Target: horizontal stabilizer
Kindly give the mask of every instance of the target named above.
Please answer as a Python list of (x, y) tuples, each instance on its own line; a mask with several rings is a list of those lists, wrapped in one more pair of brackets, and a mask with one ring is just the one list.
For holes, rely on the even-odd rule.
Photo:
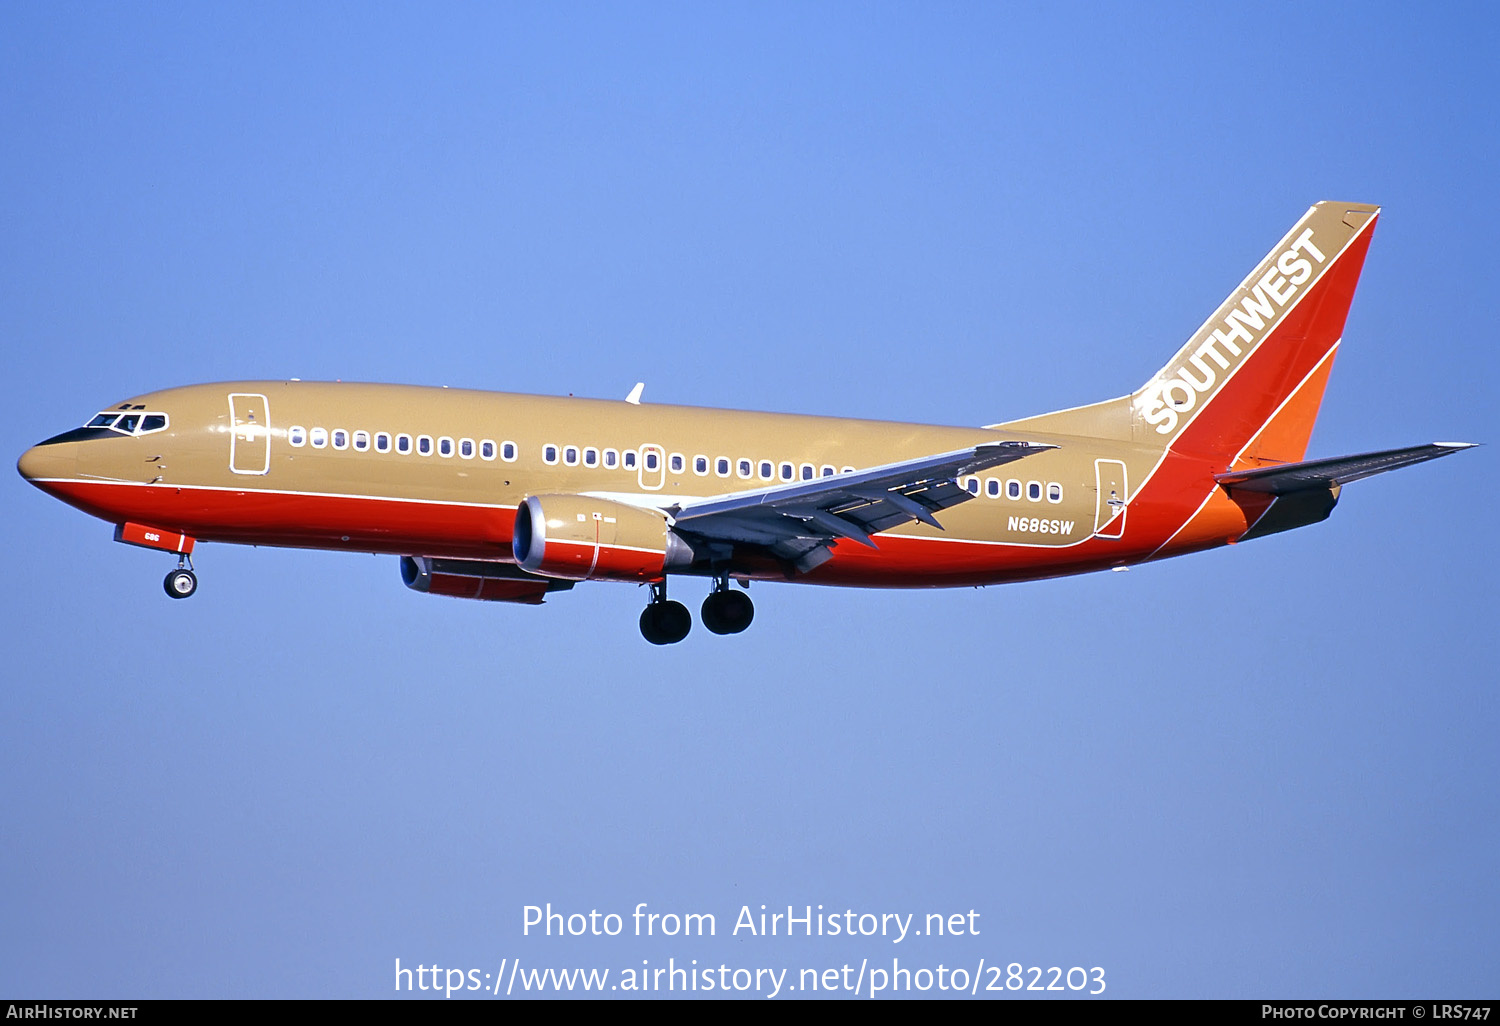
[(1328, 489), (1378, 474), (1434, 459), (1473, 447), (1475, 443), (1440, 443), (1356, 455), (1330, 458), (1238, 471), (1215, 475), (1215, 480), (1227, 489), (1281, 495), (1314, 489)]

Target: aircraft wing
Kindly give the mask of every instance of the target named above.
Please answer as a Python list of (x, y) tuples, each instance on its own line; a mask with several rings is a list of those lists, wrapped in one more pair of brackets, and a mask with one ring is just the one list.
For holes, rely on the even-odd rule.
[(874, 548), (871, 535), (916, 520), (942, 529), (934, 514), (974, 497), (957, 483), (957, 478), (1008, 463), (1057, 446), (1019, 441), (1000, 441), (854, 472), (742, 492), (672, 510), (675, 529), (680, 533), (712, 541), (761, 547), (776, 557), (793, 562), (801, 572), (812, 569), (831, 556), (830, 546), (845, 537)]
[(1311, 489), (1326, 489), (1392, 470), (1434, 459), (1473, 447), (1474, 443), (1433, 443), (1413, 447), (1245, 470), (1215, 475), (1215, 480), (1227, 488), (1280, 495)]

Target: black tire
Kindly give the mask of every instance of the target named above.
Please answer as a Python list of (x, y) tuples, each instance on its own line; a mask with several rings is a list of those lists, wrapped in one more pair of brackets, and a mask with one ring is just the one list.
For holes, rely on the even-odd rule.
[(639, 619), (639, 626), (642, 636), (650, 643), (656, 645), (666, 644), (665, 640), (657, 628), (656, 608), (653, 604), (647, 606), (642, 612)]
[(170, 572), (165, 578), (163, 583), (166, 594), (173, 599), (185, 599), (191, 597), (197, 590), (197, 578), (193, 571), (184, 569), (177, 569)]
[(702, 623), (710, 631), (719, 635), (737, 634), (745, 630), (753, 620), (754, 608), (750, 597), (742, 591), (727, 590), (712, 592), (705, 600), (701, 610)]
[(674, 644), (684, 639), (690, 631), (692, 623), (691, 615), (685, 606), (675, 600), (649, 604), (640, 616), (640, 629), (643, 636), (648, 642), (657, 645)]

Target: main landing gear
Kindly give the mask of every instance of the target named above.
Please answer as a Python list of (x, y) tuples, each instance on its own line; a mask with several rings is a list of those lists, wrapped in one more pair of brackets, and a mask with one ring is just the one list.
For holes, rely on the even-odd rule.
[(174, 599), (185, 599), (190, 597), (196, 592), (198, 584), (196, 575), (192, 568), (191, 558), (184, 555), (179, 557), (178, 567), (166, 575), (163, 583), (166, 594)]
[[(665, 580), (651, 583), (652, 599), (640, 617), (640, 631), (648, 642), (657, 645), (674, 644), (684, 639), (691, 629), (692, 619), (688, 609), (680, 603), (666, 599), (666, 584)], [(729, 589), (727, 577), (718, 577), (714, 589), (700, 607), (704, 626), (713, 633), (721, 635), (738, 633), (750, 626), (754, 613), (753, 604), (746, 593)]]
[(744, 591), (734, 591), (729, 588), (727, 578), (720, 577), (715, 583), (715, 588), (706, 598), (701, 608), (701, 615), (704, 626), (713, 633), (720, 635), (736, 634), (745, 630), (753, 620), (754, 610), (750, 597)]
[(651, 583), (652, 599), (641, 615), (639, 623), (641, 632), (647, 641), (656, 645), (674, 644), (684, 639), (690, 631), (692, 622), (690, 613), (683, 604), (666, 599), (666, 585), (665, 580)]

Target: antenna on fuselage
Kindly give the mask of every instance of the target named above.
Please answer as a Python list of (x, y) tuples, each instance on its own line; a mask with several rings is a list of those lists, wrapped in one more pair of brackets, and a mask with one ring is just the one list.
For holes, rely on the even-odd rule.
[(637, 382), (625, 399), (626, 402), (635, 405), (639, 406), (644, 387), (644, 382)]

